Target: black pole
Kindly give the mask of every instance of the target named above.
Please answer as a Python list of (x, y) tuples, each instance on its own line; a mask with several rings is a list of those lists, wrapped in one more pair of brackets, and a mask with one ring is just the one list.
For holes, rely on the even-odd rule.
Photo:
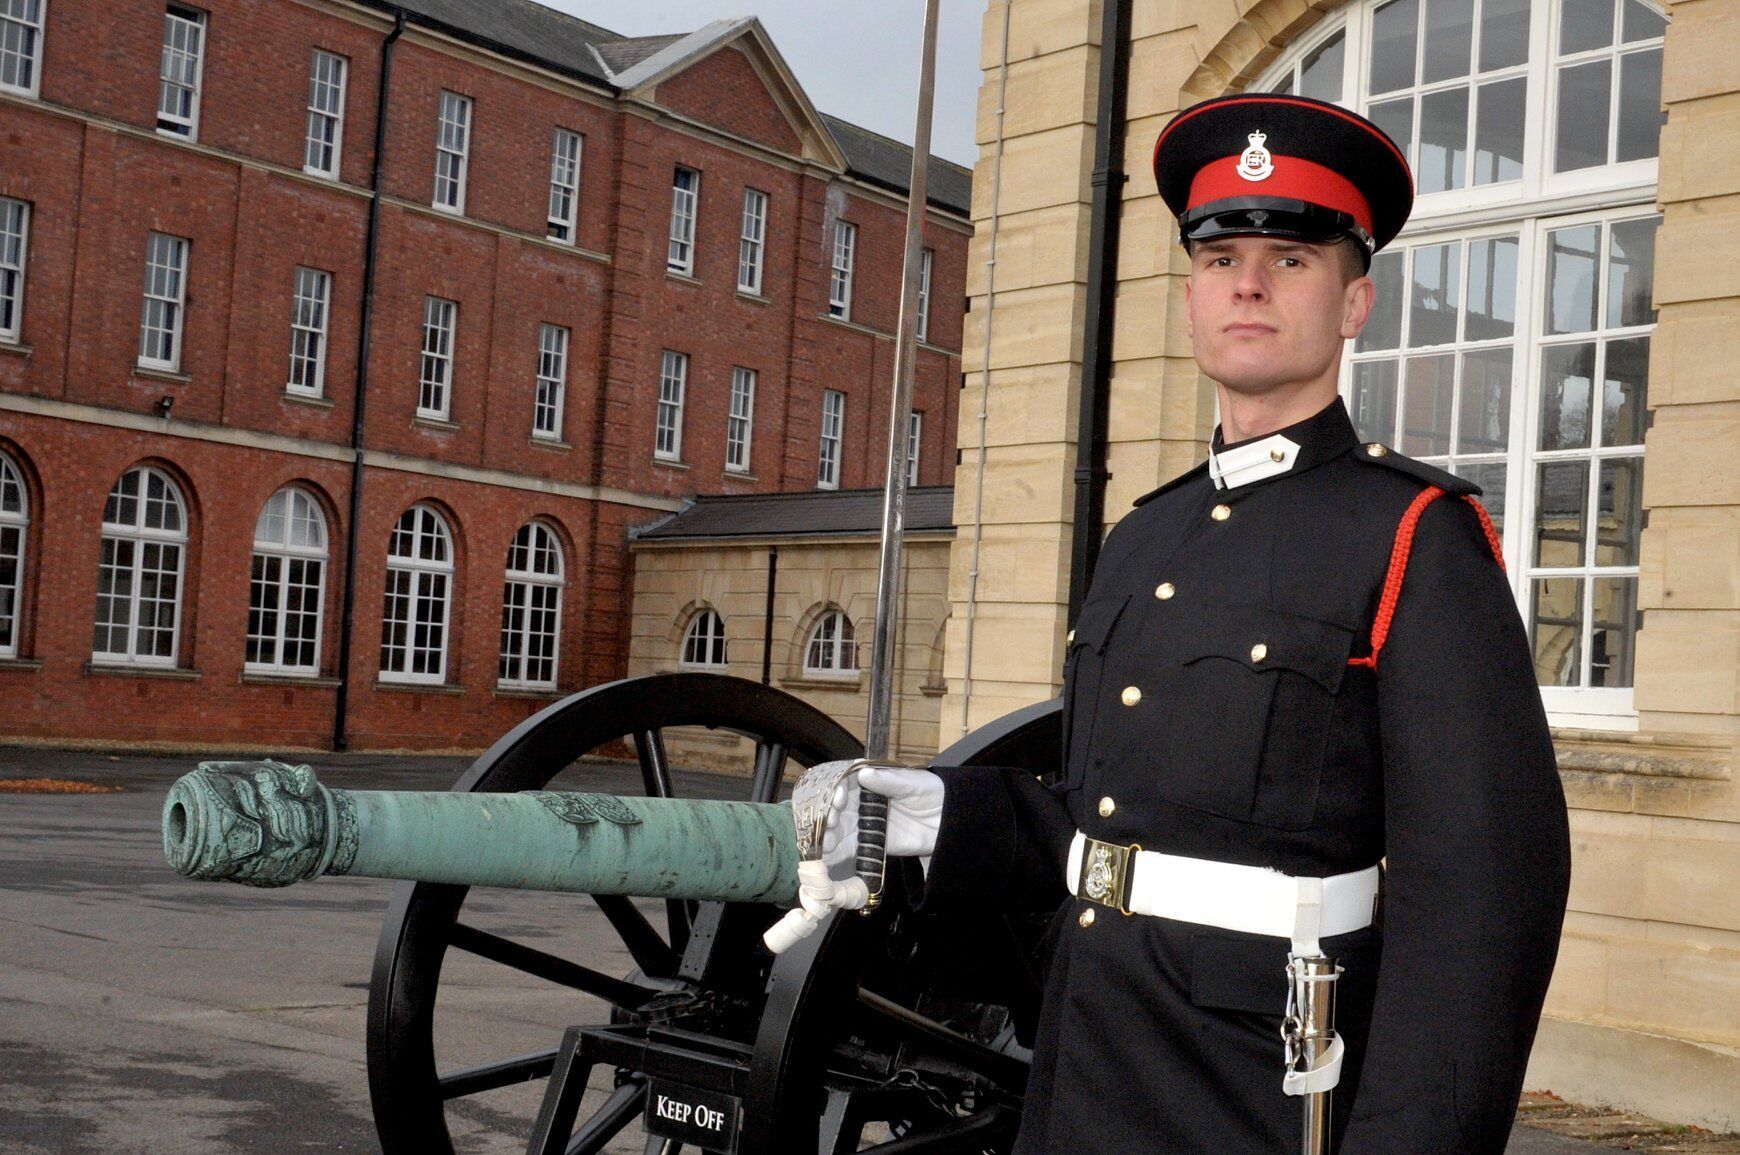
[(354, 627), (355, 587), (364, 477), (365, 402), (370, 358), (382, 180), (393, 50), (405, 27), (405, 11), (396, 8), (394, 25), (382, 45), (369, 210), (360, 314), (358, 355), (353, 405), (351, 496), (343, 580), (341, 631), (339, 642), (338, 679), (332, 742), (334, 751), (346, 750), (351, 657)]
[(772, 651), (778, 554), (777, 546), (770, 546), (768, 560), (764, 622), (764, 644), (761, 679), (762, 685), (769, 685), (771, 681), (771, 655)]
[(1106, 484), (1107, 424), (1122, 188), (1126, 178), (1121, 166), (1124, 149), (1130, 0), (1107, 0), (1103, 7), (1094, 166), (1091, 177), (1092, 192), (1080, 401), (1077, 430), (1077, 464), (1074, 476), (1076, 488), (1068, 620), (1074, 626), (1091, 581), (1101, 546)]

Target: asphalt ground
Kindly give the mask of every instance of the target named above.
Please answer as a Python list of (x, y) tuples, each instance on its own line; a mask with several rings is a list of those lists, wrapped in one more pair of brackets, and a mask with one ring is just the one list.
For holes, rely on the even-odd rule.
[[(366, 1080), (365, 1019), (370, 969), (392, 882), (337, 877), (277, 891), (183, 881), (164, 864), (158, 823), (165, 790), (197, 760), (0, 746), (0, 779), (49, 778), (125, 787), (121, 792), (96, 794), (0, 794), (0, 1151), (17, 1154), (377, 1152)], [(437, 1008), (436, 1040), (441, 1066), (531, 1052), (554, 1044), (550, 1023), (606, 1021), (602, 1005), (505, 968), (450, 951)], [(633, 965), (608, 925), (585, 897), (478, 891), (468, 900), (465, 917), (531, 945), (621, 975)], [(451, 1103), (446, 1116), (459, 1151), (522, 1152), (542, 1083), (494, 1091)], [(469, 763), (460, 757), (308, 756), (325, 784), (356, 789), (446, 789)], [(1607, 1151), (1604, 1147), (1519, 1125), (1507, 1150), (1516, 1155)], [(594, 764), (576, 788), (639, 792), (631, 768)], [(679, 779), (690, 796), (740, 797), (741, 782), (697, 774)], [(632, 1126), (608, 1150), (642, 1153), (645, 1141)]]

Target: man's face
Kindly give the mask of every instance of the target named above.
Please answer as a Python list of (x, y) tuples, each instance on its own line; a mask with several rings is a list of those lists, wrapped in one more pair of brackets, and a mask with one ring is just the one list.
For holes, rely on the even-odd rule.
[(1196, 359), (1205, 374), (1234, 394), (1259, 396), (1327, 380), (1333, 385), (1343, 341), (1358, 335), (1371, 311), (1373, 284), (1367, 276), (1346, 277), (1344, 245), (1308, 243), (1279, 237), (1234, 236), (1192, 244), (1192, 271), (1187, 284), (1188, 322)]

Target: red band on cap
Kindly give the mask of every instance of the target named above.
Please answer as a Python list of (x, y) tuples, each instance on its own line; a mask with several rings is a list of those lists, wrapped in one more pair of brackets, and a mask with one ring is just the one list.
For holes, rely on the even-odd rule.
[(1280, 155), (1272, 156), (1272, 172), (1262, 180), (1250, 180), (1239, 174), (1240, 157), (1236, 153), (1205, 165), (1191, 182), (1187, 211), (1218, 201), (1236, 197), (1269, 196), (1299, 200), (1349, 214), (1368, 233), (1373, 231), (1372, 215), (1367, 200), (1353, 183), (1332, 169), (1305, 159)]

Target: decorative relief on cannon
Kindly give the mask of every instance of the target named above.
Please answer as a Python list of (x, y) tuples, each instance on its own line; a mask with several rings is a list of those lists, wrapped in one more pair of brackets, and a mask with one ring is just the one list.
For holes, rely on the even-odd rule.
[(618, 798), (612, 795), (580, 792), (523, 791), (524, 795), (535, 799), (564, 821), (579, 827), (595, 823), (601, 819), (619, 826), (639, 825), (643, 820)]
[(355, 859), (358, 829), (353, 806), (317, 783), (311, 766), (268, 762), (206, 762), (174, 785), (164, 805), (164, 844), (166, 856), (178, 872), (190, 878), (229, 880), (258, 887), (280, 887), (325, 873), (343, 874)]

